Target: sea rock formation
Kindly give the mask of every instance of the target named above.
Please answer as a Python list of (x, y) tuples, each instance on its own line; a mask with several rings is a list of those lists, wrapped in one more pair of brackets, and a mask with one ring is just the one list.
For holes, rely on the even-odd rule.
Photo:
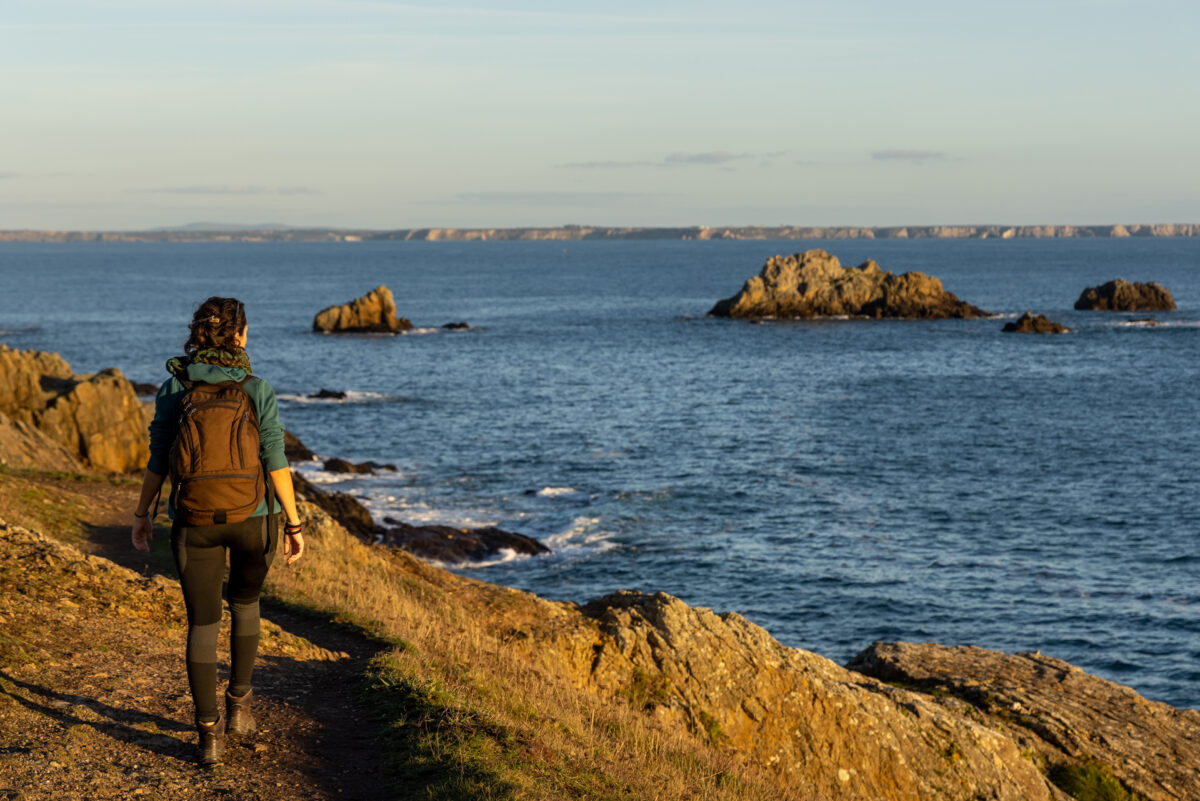
[(1157, 282), (1139, 283), (1117, 279), (1096, 287), (1090, 287), (1084, 290), (1075, 304), (1076, 310), (1120, 311), (1171, 311), (1176, 309), (1176, 305), (1170, 292)]
[(887, 685), (841, 667), (819, 655), (781, 645), (764, 630), (735, 614), (691, 607), (670, 595), (618, 592), (581, 607), (584, 615), (597, 621), (602, 636), (593, 645), (587, 661), (590, 682), (601, 691), (625, 694), (646, 706), (661, 708), (661, 717), (680, 719), (719, 747), (733, 748), (782, 773), (790, 787), (804, 788), (806, 798), (906, 801), (913, 799), (1007, 799), (1025, 801), (1058, 797), (1033, 762), (1025, 758), (1011, 739), (957, 711), (946, 710), (917, 693)]
[(709, 312), (712, 316), (746, 318), (802, 318), (844, 316), (863, 316), (877, 318), (968, 318), (989, 316), (987, 312), (964, 302), (945, 290), (939, 280), (918, 272), (910, 272), (898, 276), (881, 270), (876, 262), (869, 260), (856, 268), (843, 268), (836, 257), (823, 250), (815, 249), (788, 256), (776, 256), (768, 259), (759, 275), (749, 279), (737, 295), (717, 303)]
[[(139, 400), (132, 384), (114, 367), (89, 375), (74, 375), (65, 360), (56, 354), (15, 350), (0, 344), (0, 413), (8, 419), (6, 441), (10, 443), (14, 459), (28, 460), (29, 449), (38, 448), (38, 441), (29, 431), (34, 429), (87, 467), (110, 472), (122, 473), (143, 469), (148, 458), (148, 411)], [(49, 461), (59, 461), (62, 453), (48, 453)], [(46, 462), (41, 469), (51, 469)]]
[(1027, 311), (1015, 322), (1006, 323), (1003, 328), (1003, 332), (1018, 333), (1057, 334), (1066, 333), (1071, 330), (1065, 326), (1052, 321), (1043, 315), (1035, 315)]
[(522, 555), (537, 555), (550, 553), (550, 549), (535, 539), (521, 534), (492, 527), (470, 529), (435, 525), (416, 526), (400, 524), (383, 532), (382, 543), (404, 550), (424, 559), (449, 564), (479, 561), (495, 557), (507, 550)]
[(395, 302), (392, 292), (385, 286), (381, 285), (363, 296), (344, 304), (331, 306), (321, 311), (314, 318), (313, 331), (329, 333), (398, 333), (412, 329), (412, 323), (406, 318), (397, 318)]
[(1148, 801), (1182, 801), (1200, 798), (1200, 712), (1146, 700), (1132, 689), (1094, 676), (1067, 662), (1036, 653), (1009, 654), (968, 646), (898, 643), (876, 643), (852, 660), (850, 668), (878, 678), (920, 688), (949, 708), (956, 706), (985, 715), (985, 724), (1004, 732), (1021, 746), (1048, 761), (1051, 775), (1081, 764), (1099, 764), (1126, 787)]

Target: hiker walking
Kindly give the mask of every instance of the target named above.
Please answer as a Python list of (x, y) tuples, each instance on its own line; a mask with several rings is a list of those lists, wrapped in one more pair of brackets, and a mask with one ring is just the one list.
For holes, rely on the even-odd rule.
[[(284, 549), (289, 566), (302, 556), (304, 545), (273, 387), (253, 374), (246, 350), (247, 324), (243, 303), (233, 298), (210, 297), (195, 310), (182, 356), (167, 361), (168, 378), (158, 391), (150, 434), (150, 455), (132, 525), (132, 543), (138, 550), (149, 551), (152, 534), (151, 516), (166, 475), (172, 476), (167, 510), (172, 520), (171, 545), (183, 593), (188, 623), (186, 669), (194, 703), (201, 764), (209, 766), (222, 762), (225, 733), (250, 736), (255, 728), (250, 711), (251, 680), (260, 632), (259, 594), (277, 546), (275, 515), (281, 508), (286, 517)], [(223, 715), (217, 704), (217, 639), (222, 612), (221, 595), (227, 552), (229, 561), (228, 601), (232, 619), (230, 676)]]

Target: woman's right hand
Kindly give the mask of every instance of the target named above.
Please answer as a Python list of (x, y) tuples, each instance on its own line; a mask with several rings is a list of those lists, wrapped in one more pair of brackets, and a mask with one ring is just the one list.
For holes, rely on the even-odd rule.
[(149, 552), (151, 543), (153, 536), (153, 528), (149, 516), (143, 517), (135, 516), (131, 530), (131, 539), (134, 548), (140, 551)]
[(285, 534), (284, 551), (286, 558), (286, 564), (291, 565), (302, 557), (304, 550), (304, 541), (302, 533), (297, 532), (295, 533)]

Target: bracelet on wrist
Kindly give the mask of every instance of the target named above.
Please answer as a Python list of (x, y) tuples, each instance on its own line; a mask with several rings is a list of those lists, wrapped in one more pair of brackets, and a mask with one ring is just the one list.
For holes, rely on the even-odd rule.
[(285, 534), (300, 534), (303, 528), (303, 522), (295, 524), (285, 523), (284, 528)]
[(134, 517), (144, 519), (149, 517), (149, 511), (144, 513), (140, 514), (135, 511), (133, 514)]

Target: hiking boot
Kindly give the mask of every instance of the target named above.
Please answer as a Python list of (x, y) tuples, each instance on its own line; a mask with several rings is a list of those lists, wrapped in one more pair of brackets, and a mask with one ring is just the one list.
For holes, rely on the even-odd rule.
[(222, 763), (223, 759), (224, 741), (226, 722), (224, 715), (220, 715), (216, 721), (210, 722), (204, 722), (197, 720), (196, 724), (199, 735), (200, 757), (200, 764), (204, 766), (214, 766)]
[(227, 732), (233, 735), (248, 736), (255, 733), (255, 721), (251, 713), (251, 700), (252, 690), (248, 690), (245, 695), (238, 697), (231, 695), (227, 690), (226, 694)]

